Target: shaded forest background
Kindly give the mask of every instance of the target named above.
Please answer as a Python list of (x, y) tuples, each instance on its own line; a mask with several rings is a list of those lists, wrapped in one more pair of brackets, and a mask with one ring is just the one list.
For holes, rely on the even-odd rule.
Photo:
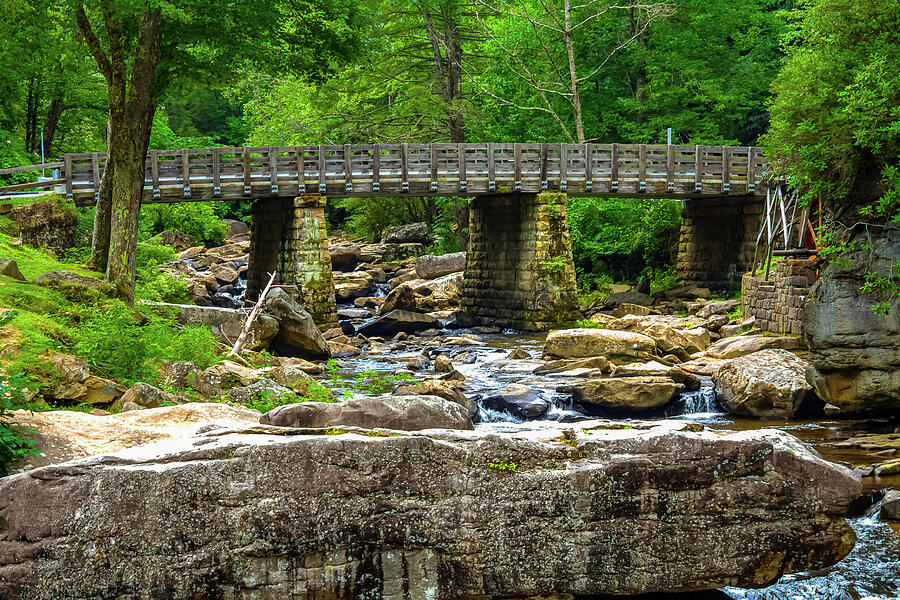
[[(302, 32), (302, 52), (281, 43), (259, 43), (257, 57), (225, 72), (209, 46), (187, 53), (200, 77), (180, 78), (173, 75), (156, 98), (150, 148), (408, 142), (542, 141), (664, 143), (671, 127), (674, 143), (754, 145), (768, 129), (772, 86), (792, 48), (802, 45), (804, 19), (838, 14), (855, 3), (758, 0), (667, 0), (658, 2), (594, 0), (366, 0), (317, 0), (263, 3), (285, 16), (286, 34)], [(109, 102), (105, 82), (79, 34), (68, 2), (5, 0), (0, 33), (0, 167), (38, 163), (42, 147), (47, 158), (70, 152), (106, 151)], [(614, 281), (647, 277), (660, 287), (674, 279), (672, 265), (680, 219), (680, 203), (660, 200), (570, 198), (568, 210), (579, 283), (586, 290)], [(332, 224), (367, 239), (377, 239), (389, 226), (422, 219), (432, 226), (438, 252), (457, 250), (466, 223), (459, 216), (462, 199), (349, 199), (330, 203)], [(237, 202), (144, 207), (140, 231), (144, 238), (176, 224), (205, 243), (215, 243), (221, 235), (220, 216), (247, 219), (248, 207)], [(895, 13), (883, 2), (866, 2), (876, 11)], [(178, 11), (179, 2), (161, 2), (164, 11)], [(83, 233), (89, 235), (90, 214), (85, 213)]]

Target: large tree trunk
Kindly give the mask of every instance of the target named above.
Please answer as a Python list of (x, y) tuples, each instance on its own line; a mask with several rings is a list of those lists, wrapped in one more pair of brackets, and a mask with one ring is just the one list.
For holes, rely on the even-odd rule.
[[(93, 269), (105, 273), (107, 268), (110, 244), (110, 220), (112, 207), (114, 163), (110, 153), (101, 181), (95, 211), (93, 230), (91, 255), (89, 264)], [(108, 151), (113, 147), (112, 138), (112, 123), (108, 121), (107, 146)]]
[(64, 101), (63, 97), (54, 97), (50, 104), (43, 130), (44, 143), (47, 154), (52, 154), (52, 148), (59, 121), (64, 111), (70, 108)]
[(580, 96), (577, 68), (574, 51), (573, 33), (571, 21), (570, 0), (564, 0), (564, 36), (570, 76), (570, 89), (571, 95), (570, 99), (573, 110), (573, 114), (576, 127), (576, 137), (578, 143), (585, 143), (585, 137)]
[(462, 53), (459, 26), (451, 16), (442, 16), (443, 24), (443, 31), (439, 32), (433, 23), (432, 16), (427, 8), (423, 8), (423, 16), (433, 55), (434, 73), (440, 84), (442, 98), (445, 104), (446, 121), (448, 126), (450, 142), (457, 143), (465, 141), (465, 124), (463, 111), (460, 102), (462, 98)]

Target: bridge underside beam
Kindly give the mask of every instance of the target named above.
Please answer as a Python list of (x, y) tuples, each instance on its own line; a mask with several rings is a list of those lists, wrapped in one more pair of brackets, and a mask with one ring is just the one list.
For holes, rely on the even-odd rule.
[(684, 201), (677, 264), (677, 275), (682, 282), (715, 290), (724, 290), (739, 282), (743, 274), (752, 269), (757, 236), (763, 212), (762, 202), (758, 198), (747, 196), (738, 198), (692, 199)]
[(558, 193), (505, 194), (476, 197), (470, 202), (469, 241), (463, 293), (463, 307), (474, 315), (481, 323), (524, 330), (543, 330), (574, 319), (577, 305), (575, 274), (566, 215), (566, 195)]
[(324, 213), (325, 197), (310, 194), (292, 198), (262, 198), (253, 202), (251, 209), (251, 232), (247, 290), (248, 298), (256, 299), (266, 284), (273, 269), (276, 273), (276, 284), (281, 285), (305, 307), (322, 330), (338, 325), (331, 257), (328, 245)]

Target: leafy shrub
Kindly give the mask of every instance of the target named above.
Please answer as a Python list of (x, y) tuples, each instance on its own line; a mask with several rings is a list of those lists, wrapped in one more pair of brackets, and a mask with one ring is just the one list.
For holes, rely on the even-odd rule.
[(149, 313), (145, 315), (131, 309), (119, 301), (111, 301), (93, 312), (81, 325), (74, 348), (77, 355), (84, 357), (98, 374), (130, 385), (138, 381), (159, 384), (158, 363), (165, 360), (172, 361), (190, 360), (203, 369), (219, 360), (218, 344), (210, 331), (203, 326), (188, 326), (180, 328), (170, 316)]
[(155, 204), (142, 206), (140, 217), (140, 238), (146, 240), (164, 231), (179, 231), (193, 236), (197, 244), (208, 246), (217, 246), (223, 242), (227, 227), (219, 212), (227, 207), (220, 207), (214, 202), (191, 202), (187, 203)]
[[(10, 464), (31, 455), (37, 455), (33, 442), (23, 437), (24, 429), (15, 425), (7, 413), (25, 403), (25, 384), (24, 377), (20, 374), (9, 377), (0, 376), (0, 477), (8, 475)], [(0, 327), (4, 319), (0, 318)]]
[(136, 258), (136, 297), (146, 300), (163, 302), (186, 303), (189, 296), (189, 287), (186, 281), (160, 271), (161, 266), (176, 259), (178, 255), (173, 248), (165, 244), (158, 238), (152, 238), (138, 243)]
[(605, 327), (602, 323), (589, 319), (581, 319), (576, 322), (576, 327), (579, 328), (600, 329), (604, 329)]

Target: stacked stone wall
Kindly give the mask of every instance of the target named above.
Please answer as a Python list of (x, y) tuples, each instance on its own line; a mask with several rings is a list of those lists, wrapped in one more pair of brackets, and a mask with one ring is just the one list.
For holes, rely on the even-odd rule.
[(763, 210), (763, 204), (753, 196), (733, 198), (703, 198), (684, 200), (682, 210), (682, 222), (680, 234), (677, 264), (677, 275), (683, 283), (719, 290), (727, 289), (731, 284), (740, 280), (743, 273), (752, 269), (758, 232)]
[(475, 197), (471, 202), (469, 213), (469, 239), (462, 305), (484, 324), (525, 330), (542, 330), (573, 319), (577, 303), (574, 268), (566, 214), (566, 195), (555, 193), (537, 194), (508, 194)]
[(803, 334), (803, 310), (810, 288), (817, 279), (817, 270), (814, 262), (807, 260), (783, 260), (776, 263), (769, 281), (760, 276), (744, 275), (742, 281), (741, 306), (744, 318), (755, 317), (755, 325), (766, 332), (781, 333)]
[(328, 243), (324, 211), (325, 199), (317, 195), (305, 195), (295, 198), (275, 198), (258, 200), (253, 204), (251, 229), (250, 262), (248, 272), (248, 297), (256, 298), (265, 286), (273, 269), (277, 272), (276, 283), (284, 287), (305, 307), (319, 327), (325, 329), (338, 324), (331, 258)]

